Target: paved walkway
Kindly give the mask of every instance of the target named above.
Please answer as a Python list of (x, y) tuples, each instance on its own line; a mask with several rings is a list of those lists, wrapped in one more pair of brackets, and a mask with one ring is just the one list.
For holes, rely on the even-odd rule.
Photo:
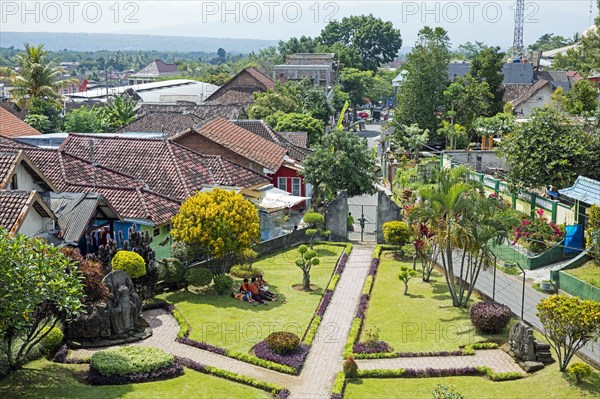
[(360, 299), (364, 282), (368, 274), (374, 248), (370, 246), (355, 245), (336, 288), (334, 294), (320, 325), (317, 336), (305, 363), (298, 384), (290, 387), (291, 398), (326, 398), (330, 396), (333, 383), (336, 375), (342, 368), (342, 354)]
[(424, 369), (433, 367), (437, 369), (447, 369), (468, 367), (487, 366), (491, 368), (494, 372), (518, 372), (524, 374), (523, 370), (519, 367), (507, 353), (500, 349), (491, 349), (487, 350), (477, 350), (475, 355), (469, 356), (423, 357), (412, 357), (388, 359), (379, 359), (357, 360), (360, 369)]

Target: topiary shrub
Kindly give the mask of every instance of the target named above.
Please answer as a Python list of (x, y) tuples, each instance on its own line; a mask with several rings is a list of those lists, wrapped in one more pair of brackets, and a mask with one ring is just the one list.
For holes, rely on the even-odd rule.
[(222, 294), (227, 292), (231, 292), (233, 285), (234, 281), (233, 278), (227, 275), (219, 275), (214, 277), (214, 286), (215, 290), (218, 294)]
[(112, 266), (113, 270), (121, 270), (129, 274), (132, 279), (140, 278), (146, 274), (146, 265), (144, 259), (138, 254), (134, 252), (130, 251), (118, 251), (112, 260)]
[(212, 272), (208, 269), (201, 267), (193, 267), (185, 270), (185, 279), (188, 285), (191, 285), (197, 287), (203, 287), (209, 285), (213, 279)]
[(178, 284), (183, 281), (186, 270), (184, 266), (181, 261), (176, 258), (162, 258), (157, 263), (158, 273), (161, 280), (168, 284)]
[(454, 386), (450, 385), (450, 386), (438, 384), (432, 392), (434, 399), (463, 399), (464, 397), (458, 392)]
[(411, 237), (411, 233), (406, 223), (399, 221), (391, 221), (383, 224), (383, 233), (385, 241), (389, 244), (398, 246), (402, 246), (408, 243)]
[(592, 368), (588, 365), (580, 362), (576, 362), (568, 366), (567, 370), (568, 374), (575, 378), (578, 385), (582, 380), (586, 378), (592, 374)]
[(358, 376), (358, 366), (356, 362), (353, 357), (354, 356), (348, 356), (344, 362), (343, 367), (343, 371), (347, 378), (357, 378)]
[(279, 354), (284, 355), (289, 354), (295, 351), (298, 347), (300, 342), (300, 338), (296, 334), (289, 332), (281, 331), (270, 333), (266, 340), (269, 346), (273, 351)]
[(239, 266), (233, 266), (230, 271), (229, 274), (239, 278), (249, 278), (261, 276), (264, 274), (262, 269), (256, 267), (252, 267), (248, 268), (245, 266), (241, 266), (237, 265)]
[(470, 312), (470, 316), (472, 323), (479, 331), (491, 334), (500, 333), (508, 324), (512, 316), (512, 313), (509, 307), (503, 304), (487, 302), (480, 302), (471, 306)]
[(172, 365), (175, 361), (173, 355), (169, 354), (158, 348), (150, 347), (130, 346), (96, 352), (92, 355), (91, 359), (90, 368), (104, 376), (118, 376), (150, 372), (158, 370)]
[(42, 353), (46, 355), (50, 355), (54, 353), (59, 349), (64, 338), (64, 335), (61, 329), (57, 327), (53, 327), (50, 331), (50, 327), (44, 327), (41, 332), (41, 335), (48, 333), (40, 342), (40, 346)]

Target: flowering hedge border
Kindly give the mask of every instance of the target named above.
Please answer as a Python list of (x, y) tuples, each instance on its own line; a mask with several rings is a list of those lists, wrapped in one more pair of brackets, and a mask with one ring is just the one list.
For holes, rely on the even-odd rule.
[(300, 369), (304, 363), (310, 349), (308, 345), (301, 343), (299, 344), (298, 348), (291, 353), (286, 355), (279, 354), (272, 350), (270, 346), (266, 340), (263, 340), (254, 346), (253, 351), (257, 358), (285, 365), (296, 369)]
[(489, 367), (485, 366), (469, 367), (440, 369), (431, 368), (419, 369), (380, 369), (358, 370), (358, 378), (427, 378), (457, 376), (486, 376), (491, 380), (495, 382), (513, 380), (523, 378), (523, 374), (516, 372), (495, 373)]
[(277, 399), (285, 399), (289, 396), (290, 392), (282, 386), (262, 381), (236, 373), (205, 365), (200, 363), (183, 357), (175, 356), (177, 362), (186, 367), (195, 371), (240, 383), (277, 395)]
[(334, 291), (345, 268), (350, 254), (353, 248), (352, 243), (328, 243), (334, 245), (343, 245), (345, 248), (337, 263), (336, 267), (325, 292), (323, 295), (315, 313), (301, 341), (306, 345), (311, 346), (313, 342), (320, 324), (327, 308), (331, 301)]

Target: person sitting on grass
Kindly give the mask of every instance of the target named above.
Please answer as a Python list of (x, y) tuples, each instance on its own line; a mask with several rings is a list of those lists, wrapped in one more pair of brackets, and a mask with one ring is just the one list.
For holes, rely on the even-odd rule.
[[(251, 282), (249, 285), (247, 285), (252, 294), (252, 298), (262, 304), (266, 305), (265, 300), (269, 299), (262, 295), (255, 277), (252, 277)], [(243, 280), (247, 281), (247, 278)]]
[(236, 294), (232, 292), (231, 295), (234, 298), (251, 303), (255, 302), (252, 298), (252, 294), (250, 290), (249, 289), (248, 279), (244, 279), (244, 281), (241, 286), (238, 294)]
[(269, 290), (268, 283), (264, 280), (262, 275), (259, 275), (256, 280), (256, 284), (257, 283), (262, 296), (272, 301), (276, 301), (277, 297), (277, 295)]

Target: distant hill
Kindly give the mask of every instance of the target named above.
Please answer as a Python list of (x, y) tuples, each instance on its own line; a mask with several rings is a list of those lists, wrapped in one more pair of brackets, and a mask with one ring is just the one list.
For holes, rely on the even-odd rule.
[(166, 36), (139, 34), (70, 33), (40, 32), (3, 32), (0, 36), (0, 47), (6, 48), (12, 46), (19, 48), (23, 47), (23, 43), (44, 44), (46, 49), (54, 51), (64, 50), (87, 51), (110, 50), (110, 51), (125, 50), (187, 52), (195, 51), (214, 52), (219, 48), (223, 48), (229, 53), (249, 53), (277, 44), (278, 41), (251, 39), (215, 38), (198, 37)]

